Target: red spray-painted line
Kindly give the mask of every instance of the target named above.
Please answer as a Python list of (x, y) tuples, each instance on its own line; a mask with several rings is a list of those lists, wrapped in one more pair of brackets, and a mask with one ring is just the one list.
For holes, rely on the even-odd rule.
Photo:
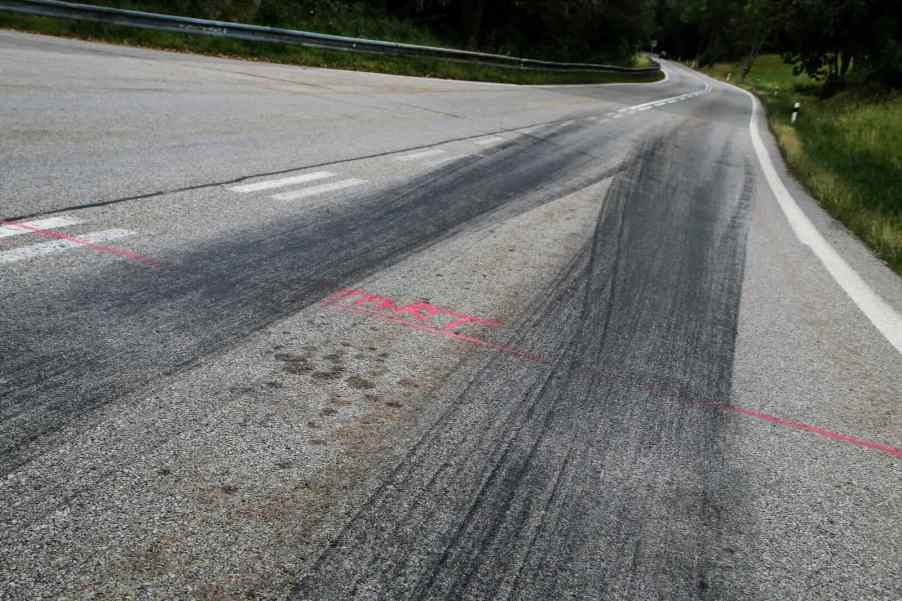
[[(700, 401), (689, 401), (693, 405), (725, 412), (735, 413), (774, 425), (814, 434), (829, 440), (849, 444), (867, 450), (874, 450), (895, 458), (902, 458), (902, 449), (865, 439), (835, 432), (813, 425), (790, 419), (781, 418), (751, 409), (714, 401)], [(323, 300), (323, 304), (354, 313), (375, 317), (416, 330), (438, 335), (486, 347), (539, 363), (547, 363), (543, 358), (523, 353), (512, 348), (499, 345), (476, 338), (455, 333), (449, 330), (411, 321), (406, 318), (355, 305), (339, 304), (341, 300), (367, 293), (361, 290), (349, 289), (342, 289)], [(642, 388), (653, 390), (661, 387), (649, 384)], [(460, 314), (445, 310), (447, 314), (454, 316)]]
[(156, 268), (160, 266), (158, 262), (148, 257), (120, 248), (112, 246), (99, 244), (60, 232), (40, 228), (24, 223), (19, 223), (0, 220), (0, 225), (8, 227), (30, 231), (42, 237), (68, 241), (98, 252), (109, 254), (143, 264), (147, 266)]
[(902, 449), (861, 438), (830, 431), (813, 425), (789, 419), (780, 418), (753, 410), (732, 405), (720, 404), (714, 406), (722, 411), (737, 413), (773, 424), (797, 430), (809, 432), (830, 440), (850, 444), (863, 449), (874, 450), (896, 458), (902, 458)]
[(439, 329), (433, 326), (412, 322), (404, 318), (382, 313), (378, 311), (347, 305), (338, 305), (333, 302), (329, 305), (341, 310), (374, 317), (416, 330), (484, 347), (501, 352), (536, 363), (546, 363), (543, 358), (525, 353), (513, 348), (493, 343), (477, 338)]

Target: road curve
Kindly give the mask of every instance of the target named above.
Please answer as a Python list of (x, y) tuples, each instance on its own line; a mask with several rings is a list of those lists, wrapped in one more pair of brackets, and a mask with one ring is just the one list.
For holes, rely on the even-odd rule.
[[(821, 210), (786, 173), (749, 96), (671, 63), (664, 82), (642, 85), (526, 87), (419, 79), (244, 62), (0, 32), (0, 167), (0, 599), (538, 600), (543, 599), (902, 599), (902, 361), (892, 320), (902, 312), (902, 282)], [(878, 297), (887, 320), (875, 320), (855, 291)], [(832, 269), (822, 253), (834, 253), (848, 271)], [(800, 218), (812, 229), (800, 239)]]

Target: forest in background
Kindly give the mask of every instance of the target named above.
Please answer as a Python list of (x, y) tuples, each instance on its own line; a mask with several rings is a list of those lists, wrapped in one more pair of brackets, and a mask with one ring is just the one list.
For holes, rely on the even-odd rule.
[(811, 78), (828, 83), (826, 90), (842, 85), (852, 76), (902, 87), (902, 11), (896, 0), (99, 0), (104, 4), (128, 8), (141, 8), (204, 18), (222, 19), (348, 35), (359, 35), (412, 43), (426, 43), (549, 60), (628, 63), (640, 51), (651, 49), (704, 66), (726, 61), (743, 61), (744, 72), (753, 67), (754, 59), (762, 53), (777, 53)]

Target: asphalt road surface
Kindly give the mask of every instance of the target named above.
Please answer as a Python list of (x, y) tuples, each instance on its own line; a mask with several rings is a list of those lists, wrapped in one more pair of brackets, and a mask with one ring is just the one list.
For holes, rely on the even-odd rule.
[(0, 557), (0, 599), (595, 600), (709, 599), (898, 601), (902, 596), (902, 282), (829, 217), (787, 175), (749, 95), (669, 63), (665, 82), (643, 85), (527, 87), (417, 79), (208, 58), (0, 32)]

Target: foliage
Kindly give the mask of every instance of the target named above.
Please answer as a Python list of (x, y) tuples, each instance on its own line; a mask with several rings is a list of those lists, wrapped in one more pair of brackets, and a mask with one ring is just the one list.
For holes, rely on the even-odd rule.
[(590, 72), (566, 72), (502, 68), (469, 63), (406, 57), (393, 57), (317, 49), (277, 44), (247, 42), (222, 38), (164, 32), (87, 22), (61, 20), (4, 13), (0, 12), (0, 28), (12, 28), (39, 33), (179, 51), (298, 65), (439, 78), (535, 85), (602, 83), (629, 81), (654, 81), (659, 75), (626, 78), (619, 74)]
[(206, 18), (230, 20), (411, 43), (460, 47), (534, 58), (588, 62), (629, 62), (647, 43), (655, 26), (653, 0), (443, 0), (96, 0), (101, 4)]
[(897, 0), (658, 0), (657, 14), (662, 47), (677, 56), (694, 60), (703, 66), (718, 61), (733, 61), (745, 56), (747, 73), (759, 52), (764, 49), (781, 52), (785, 60), (795, 66), (796, 72), (827, 83), (823, 89), (828, 95), (843, 87), (853, 72), (858, 79), (875, 79), (889, 85), (902, 86), (902, 15)]
[[(857, 85), (826, 99), (821, 97), (820, 84), (804, 74), (794, 75), (792, 67), (784, 63), (778, 55), (763, 55), (744, 85), (758, 94), (767, 107), (769, 122), (790, 169), (831, 214), (851, 229), (898, 273), (902, 274), (902, 95), (876, 83)], [(735, 63), (719, 63), (706, 70), (711, 74), (724, 79), (739, 68)], [(801, 101), (801, 113), (797, 124), (790, 123), (793, 104)]]

